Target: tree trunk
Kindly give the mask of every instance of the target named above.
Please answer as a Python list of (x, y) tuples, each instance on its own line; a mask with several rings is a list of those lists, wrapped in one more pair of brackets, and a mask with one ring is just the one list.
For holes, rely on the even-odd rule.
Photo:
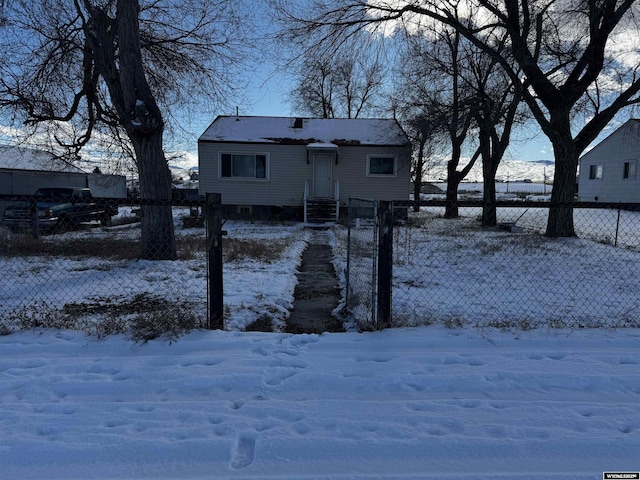
[(495, 183), (495, 179), (498, 163), (492, 154), (490, 134), (481, 131), (479, 135), (480, 141), (480, 147), (482, 159), (483, 179), (483, 196), (482, 227), (492, 227), (497, 225), (496, 190)]
[(552, 237), (575, 237), (573, 217), (573, 205), (576, 188), (578, 157), (572, 137), (568, 135), (558, 136), (552, 139), (555, 161), (555, 172), (546, 235)]
[(444, 218), (448, 219), (459, 218), (458, 198), (457, 195), (459, 184), (462, 178), (461, 178), (452, 162), (449, 162), (448, 168), (447, 183), (446, 195), (445, 199), (446, 203), (445, 208)]
[(161, 201), (165, 205), (142, 205), (141, 234), (141, 258), (156, 260), (174, 260), (177, 256), (173, 221), (172, 208), (169, 202), (171, 198), (171, 176), (162, 147), (162, 131), (151, 134), (131, 138), (136, 152), (140, 184), (140, 195), (143, 200)]
[(482, 222), (482, 227), (492, 227), (497, 225), (496, 189), (495, 182), (496, 170), (490, 160), (486, 163), (483, 159), (483, 199)]
[(117, 0), (117, 21), (119, 32), (119, 85), (121, 94), (118, 99), (121, 103), (119, 110), (122, 116), (122, 122), (135, 150), (139, 176), (141, 200), (164, 201), (165, 205), (143, 205), (141, 230), (142, 258), (154, 260), (173, 260), (177, 257), (171, 204), (168, 203), (171, 198), (171, 176), (163, 150), (163, 138), (164, 124), (162, 116), (146, 78), (141, 52), (139, 22), (139, 3), (134, 0)]

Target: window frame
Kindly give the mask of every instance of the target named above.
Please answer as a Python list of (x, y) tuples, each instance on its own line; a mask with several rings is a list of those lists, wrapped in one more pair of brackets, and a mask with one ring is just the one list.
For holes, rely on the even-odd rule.
[(635, 180), (637, 172), (637, 163), (636, 159), (628, 159), (623, 162), (623, 169), (622, 180)]
[[(397, 177), (398, 171), (398, 156), (391, 154), (368, 154), (366, 162), (366, 176), (376, 178), (392, 178)], [(376, 158), (387, 159), (393, 159), (393, 173), (371, 173), (371, 160)]]
[(589, 165), (589, 180), (602, 180), (603, 176), (603, 172), (604, 168), (603, 164), (593, 164)]
[[(256, 182), (266, 182), (270, 181), (270, 156), (268, 152), (261, 152), (239, 151), (234, 152), (226, 151), (220, 151), (218, 154), (218, 179), (222, 181), (233, 181)], [(254, 156), (254, 176), (233, 176), (233, 162), (234, 157), (246, 157), (249, 156)], [(258, 157), (264, 157), (264, 177), (257, 177), (257, 161)], [(223, 175), (223, 162), (226, 155), (231, 157), (230, 169), (231, 175)]]

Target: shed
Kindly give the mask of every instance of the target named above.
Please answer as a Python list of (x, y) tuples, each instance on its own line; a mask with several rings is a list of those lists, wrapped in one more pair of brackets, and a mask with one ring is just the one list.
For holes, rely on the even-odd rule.
[(209, 192), (221, 194), (226, 216), (249, 215), (255, 218), (278, 216), (320, 221), (336, 219), (347, 205), (350, 196), (378, 200), (408, 200), (410, 192), (411, 148), (410, 141), (394, 119), (329, 119), (282, 117), (218, 116), (198, 140), (199, 167), (199, 192), (203, 195)]
[(41, 150), (12, 146), (0, 145), (0, 194), (11, 195), (32, 195), (38, 188), (49, 187), (69, 187), (90, 188), (95, 197), (122, 198), (126, 197), (126, 184), (125, 177), (120, 175), (110, 175), (98, 173), (88, 173), (76, 166)]

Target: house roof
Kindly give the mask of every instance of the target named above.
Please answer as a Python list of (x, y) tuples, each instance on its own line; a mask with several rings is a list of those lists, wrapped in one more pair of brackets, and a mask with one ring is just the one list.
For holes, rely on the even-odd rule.
[(200, 138), (201, 142), (290, 144), (299, 145), (327, 145), (405, 146), (410, 142), (395, 119), (328, 119), (285, 117), (220, 116), (214, 120)]
[(612, 141), (619, 141), (619, 135), (623, 134), (631, 135), (637, 139), (636, 141), (640, 143), (640, 119), (630, 118), (602, 140), (581, 156), (579, 160), (587, 159), (593, 155), (597, 155), (602, 146)]
[(81, 169), (44, 151), (20, 147), (5, 145), (0, 145), (0, 169), (39, 171), (54, 172), (77, 173), (86, 173)]

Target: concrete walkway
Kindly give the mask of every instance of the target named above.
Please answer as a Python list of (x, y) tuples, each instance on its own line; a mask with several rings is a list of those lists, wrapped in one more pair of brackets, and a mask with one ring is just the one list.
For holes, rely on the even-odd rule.
[(332, 312), (337, 306), (340, 300), (340, 289), (332, 262), (333, 254), (326, 231), (320, 230), (313, 230), (309, 243), (303, 254), (300, 270), (297, 274), (299, 283), (295, 288), (293, 309), (287, 321), (286, 331), (292, 333), (316, 333), (344, 331), (342, 324), (338, 319), (332, 316)]

